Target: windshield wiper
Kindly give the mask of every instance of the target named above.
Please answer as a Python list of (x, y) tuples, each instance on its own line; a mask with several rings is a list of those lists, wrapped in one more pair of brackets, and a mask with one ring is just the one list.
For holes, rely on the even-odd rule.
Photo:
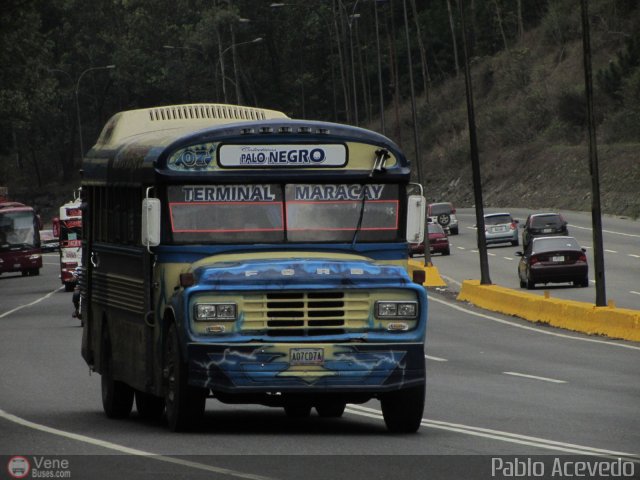
[[(375, 173), (383, 173), (386, 169), (385, 165), (386, 161), (390, 156), (389, 152), (385, 149), (380, 149), (375, 152), (375, 157), (372, 169), (369, 174), (369, 178), (373, 177)], [(354, 249), (356, 244), (358, 235), (361, 229), (362, 225), (367, 197), (367, 184), (363, 184), (362, 186), (360, 212), (357, 225), (351, 243), (351, 248)]]

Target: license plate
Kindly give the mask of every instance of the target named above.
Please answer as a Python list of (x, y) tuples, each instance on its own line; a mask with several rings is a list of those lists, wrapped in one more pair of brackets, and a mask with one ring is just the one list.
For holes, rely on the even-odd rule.
[(555, 230), (551, 228), (546, 228), (542, 230), (544, 234), (545, 233), (551, 233)]
[(551, 258), (552, 262), (564, 262), (565, 258), (564, 256), (554, 256)]
[(322, 365), (324, 361), (324, 348), (291, 348), (290, 351), (290, 365)]
[(502, 226), (498, 226), (500, 227), (494, 227), (493, 230), (495, 232), (502, 232), (506, 231), (506, 227)]

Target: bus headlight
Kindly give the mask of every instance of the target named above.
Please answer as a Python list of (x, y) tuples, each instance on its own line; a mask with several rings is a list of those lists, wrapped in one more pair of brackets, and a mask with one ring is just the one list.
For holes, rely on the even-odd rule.
[(375, 314), (378, 319), (416, 319), (418, 310), (417, 302), (413, 301), (376, 301)]
[(237, 307), (235, 303), (201, 303), (195, 305), (195, 321), (235, 321), (237, 316)]

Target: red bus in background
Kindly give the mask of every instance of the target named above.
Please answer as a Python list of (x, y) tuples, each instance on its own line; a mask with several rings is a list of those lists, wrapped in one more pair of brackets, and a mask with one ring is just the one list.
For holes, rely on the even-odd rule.
[(40, 219), (33, 208), (18, 202), (5, 201), (0, 197), (0, 273), (15, 272), (21, 272), (23, 276), (34, 275), (39, 275), (42, 264), (39, 231), (41, 227)]
[(82, 249), (81, 243), (82, 221), (81, 201), (79, 197), (60, 207), (59, 218), (53, 220), (53, 226), (54, 234), (59, 238), (60, 248), (60, 256), (61, 280), (65, 287), (65, 291), (72, 291), (77, 283), (77, 279), (74, 272), (77, 267), (81, 266)]

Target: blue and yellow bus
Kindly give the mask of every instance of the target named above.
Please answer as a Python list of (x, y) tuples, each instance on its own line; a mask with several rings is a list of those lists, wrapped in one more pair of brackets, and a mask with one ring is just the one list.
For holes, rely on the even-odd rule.
[(425, 397), (425, 343), (427, 300), (422, 281), (407, 274), (408, 242), (420, 243), (424, 228), (424, 196), (413, 195), (408, 160), (391, 140), (372, 131), (334, 123), (291, 119), (274, 110), (215, 104), (191, 104), (120, 112), (110, 119), (83, 164), (83, 358), (101, 377), (103, 407), (108, 417), (127, 417), (134, 405), (143, 418), (166, 417), (171, 430), (189, 429), (203, 417), (207, 397), (226, 403), (252, 403), (283, 408), (288, 416), (307, 417), (314, 408), (321, 417), (341, 417), (347, 403), (363, 403), (378, 398), (388, 430), (411, 433), (420, 427)]

